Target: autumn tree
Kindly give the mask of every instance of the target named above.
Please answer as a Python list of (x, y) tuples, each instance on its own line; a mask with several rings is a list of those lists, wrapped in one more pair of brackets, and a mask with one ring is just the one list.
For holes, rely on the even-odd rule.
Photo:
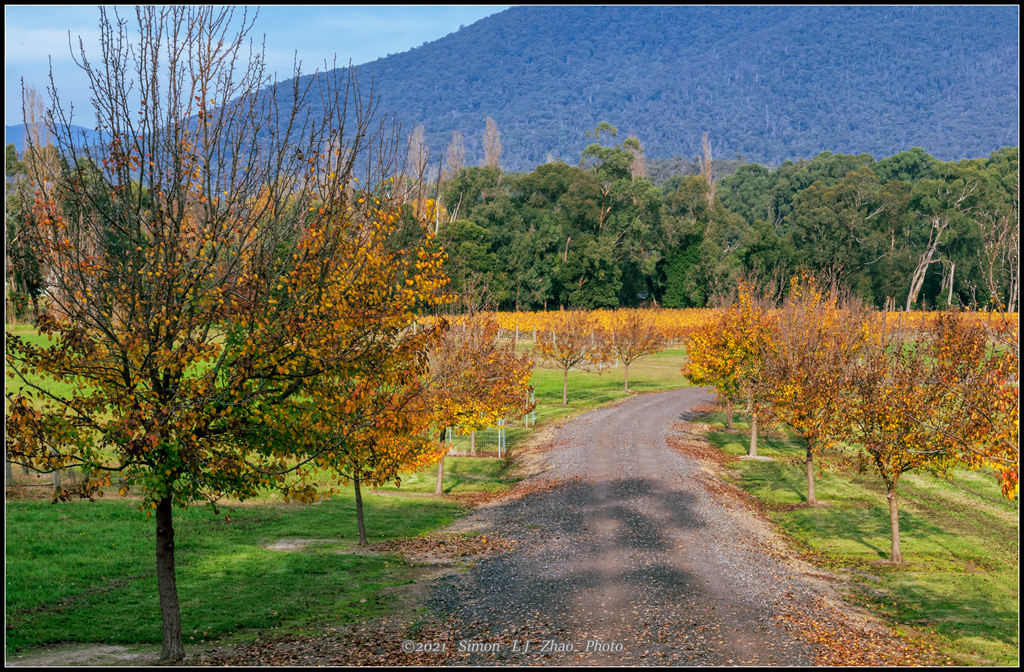
[[(156, 518), (156, 563), (163, 631), (162, 661), (178, 661), (184, 656), (175, 574), (173, 506), (228, 496), (245, 499), (272, 487), (303, 500), (316, 495), (306, 477), (285, 478), (312, 457), (284, 438), (315, 420), (302, 396), (318, 376), (353, 372), (378, 329), (354, 323), (331, 324), (332, 304), (339, 296), (366, 297), (352, 291), (372, 268), (379, 242), (375, 227), (395, 209), (372, 188), (392, 166), (396, 148), (369, 98), (360, 98), (353, 70), (336, 69), (281, 86), (267, 74), (262, 53), (247, 45), (254, 18), (231, 7), (136, 7), (137, 35), (117, 16), (100, 7), (100, 54), (76, 59), (96, 101), (96, 138), (87, 142), (73, 131), (71, 115), (54, 91), (45, 120), (63, 160), (54, 174), (32, 174), (53, 309), (36, 322), (48, 342), (40, 344), (8, 333), (7, 368), (18, 387), (8, 386), (7, 438), (11, 459), (43, 472), (77, 467), (83, 476), (76, 486), (58, 491), (57, 499), (98, 496), (120, 476), (122, 493), (137, 491), (144, 509)], [(323, 105), (309, 104), (314, 91)], [(357, 175), (364, 191), (353, 190)]]
[(483, 165), (487, 167), (500, 168), (499, 164), (502, 147), (500, 137), (500, 133), (498, 129), (497, 124), (493, 118), (487, 116), (486, 120), (485, 129), (483, 140), (484, 160)]
[(937, 318), (931, 328), (929, 337), (935, 378), (942, 392), (945, 415), (939, 421), (930, 421), (927, 429), (942, 434), (945, 440), (952, 441), (958, 461), (972, 469), (990, 468), (994, 470), (1004, 495), (1011, 500), (1017, 496), (1019, 477), (1019, 335), (1017, 321), (1004, 313), (988, 325), (969, 313), (946, 312)]
[(604, 326), (601, 333), (606, 338), (606, 347), (608, 354), (621, 361), (624, 366), (624, 391), (629, 392), (629, 367), (632, 362), (641, 357), (659, 352), (665, 348), (667, 340), (664, 330), (660, 328), (650, 311), (634, 309), (630, 310), (623, 309), (610, 314), (610, 324)]
[(787, 296), (779, 312), (773, 345), (766, 360), (766, 377), (770, 382), (767, 397), (777, 417), (796, 431), (805, 440), (805, 459), (809, 505), (816, 504), (814, 488), (814, 459), (835, 440), (841, 417), (839, 397), (848, 363), (857, 356), (863, 344), (860, 315), (864, 308), (858, 304), (841, 300), (836, 289), (823, 289), (811, 275), (792, 278)]
[(939, 392), (931, 375), (927, 348), (906, 331), (896, 335), (886, 332), (883, 316), (877, 319), (870, 347), (862, 348), (859, 357), (851, 365), (850, 383), (840, 401), (844, 425), (850, 428), (849, 440), (857, 444), (861, 460), (877, 473), (885, 485), (889, 511), (891, 534), (890, 561), (897, 563), (903, 562), (900, 545), (897, 485), (900, 476), (910, 471), (926, 469), (940, 474), (952, 465), (952, 453), (947, 442), (926, 428), (929, 423), (924, 416), (935, 419), (943, 412)]
[[(496, 424), (499, 419), (513, 415), (522, 415), (532, 410), (532, 404), (527, 400), (533, 363), (529, 355), (516, 355), (514, 342), (500, 343), (498, 323), (481, 316), (471, 316), (448, 326), (430, 354), (430, 399), (435, 426), (441, 433), (450, 426), (462, 433), (476, 431)], [(442, 454), (438, 467), (435, 494), (441, 494), (444, 464)]]
[[(432, 417), (425, 379), (429, 370), (428, 351), (436, 343), (442, 324), (424, 328), (417, 325), (417, 316), (450, 301), (443, 265), (444, 254), (435, 244), (428, 219), (419, 223), (420, 236), (410, 239), (409, 231), (397, 236), (401, 224), (400, 209), (380, 199), (372, 199), (373, 204), (357, 221), (366, 243), (339, 258), (348, 260), (351, 254), (360, 254), (359, 263), (341, 264), (329, 270), (319, 302), (302, 310), (309, 320), (306, 341), (322, 356), (340, 364), (310, 379), (288, 409), (267, 411), (283, 418), (280, 440), (292, 443), (304, 463), (353, 484), (360, 544), (368, 544), (361, 487), (365, 482), (378, 486), (393, 480), (400, 483), (400, 473), (431, 464), (441, 450), (429, 432)], [(309, 477), (310, 473), (300, 469), (299, 477)], [(362, 203), (372, 200), (365, 194)]]
[(456, 175), (466, 166), (465, 147), (464, 141), (461, 133), (457, 130), (452, 132), (452, 137), (447, 149), (445, 168), (442, 175), (442, 179), (448, 179)]
[(976, 320), (964, 314), (948, 313), (939, 316), (926, 331), (886, 327), (884, 315), (874, 316), (864, 323), (865, 344), (848, 364), (850, 373), (839, 399), (843, 426), (850, 430), (848, 440), (855, 445), (861, 460), (879, 476), (886, 487), (891, 533), (890, 561), (903, 563), (900, 540), (898, 482), (903, 473), (922, 470), (944, 475), (955, 465), (996, 466), (1005, 493), (1012, 497), (1016, 490), (1017, 455), (997, 449), (1017, 440), (1015, 432), (1011, 440), (1006, 431), (1016, 431), (1016, 414), (1011, 418), (1000, 383), (1006, 374), (1007, 356), (989, 347), (984, 327)]
[(538, 332), (537, 341), (537, 349), (545, 359), (563, 370), (563, 385), (562, 406), (567, 406), (567, 379), (569, 370), (574, 368), (586, 370), (592, 365), (603, 364), (610, 360), (605, 339), (595, 333), (595, 326), (586, 312), (574, 310), (554, 312), (552, 322), (543, 330)]
[(727, 404), (727, 425), (731, 430), (733, 405), (736, 401), (745, 401), (751, 416), (749, 455), (756, 456), (759, 413), (763, 415), (769, 411), (768, 391), (770, 386), (768, 363), (774, 344), (774, 317), (769, 313), (767, 301), (762, 297), (758, 297), (749, 283), (741, 283), (736, 301), (720, 311), (717, 317), (706, 321), (688, 337), (688, 364), (682, 371), (693, 383), (714, 385)]

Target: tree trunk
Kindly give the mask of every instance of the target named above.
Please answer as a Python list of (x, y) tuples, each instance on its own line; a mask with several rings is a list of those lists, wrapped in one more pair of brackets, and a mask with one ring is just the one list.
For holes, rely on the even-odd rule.
[(564, 369), (563, 374), (563, 388), (562, 405), (564, 408), (567, 404), (567, 379), (568, 369)]
[(470, 449), (472, 455), (476, 455), (475, 436), (477, 430), (470, 430), (470, 440), (471, 444)]
[(757, 421), (757, 416), (756, 412), (751, 412), (751, 431), (749, 449), (748, 455), (751, 457), (757, 457), (757, 440), (758, 436)]
[[(61, 489), (61, 481), (60, 470), (56, 469), (53, 473), (52, 479), (54, 492), (59, 493)], [(51, 448), (51, 454), (56, 454), (56, 450)]]
[(890, 560), (895, 563), (903, 563), (900, 547), (899, 516), (898, 507), (898, 499), (895, 487), (895, 482), (891, 486), (887, 487), (887, 495), (890, 515), (891, 537), (891, 547)]
[(158, 503), (156, 510), (156, 565), (162, 624), (162, 646), (160, 662), (180, 662), (184, 657), (184, 651), (174, 563), (174, 538), (172, 500), (168, 494)]
[(15, 302), (12, 295), (16, 290), (16, 285), (15, 281), (14, 268), (9, 257), (5, 257), (9, 271), (9, 283), (5, 285), (5, 304), (8, 310), (6, 319), (9, 326), (16, 326), (16, 321), (17, 317), (16, 313)]
[(14, 480), (12, 465), (9, 459), (7, 459), (6, 450), (5, 451), (5, 469), (6, 483), (7, 489), (15, 485), (15, 478)]
[(811, 441), (808, 441), (808, 444), (806, 454), (806, 468), (808, 487), (808, 492), (807, 501), (808, 505), (813, 505), (817, 504), (815, 496), (813, 460), (813, 454)]
[(906, 311), (910, 311), (913, 305), (917, 300), (925, 279), (929, 265), (938, 260), (933, 260), (940, 236), (948, 225), (948, 219), (937, 216), (932, 218), (928, 244), (920, 258), (912, 276), (906, 304)]
[(357, 477), (353, 479), (354, 485), (357, 520), (358, 525), (359, 541), (359, 546), (367, 546), (368, 542), (366, 533), (362, 497), (361, 498), (360, 479)]
[[(438, 495), (442, 494), (442, 488), (444, 464), (444, 458), (447, 451), (441, 457), (439, 461), (438, 468), (435, 491), (434, 495)], [(440, 430), (439, 436), (439, 440), (442, 445), (446, 444), (447, 427)]]
[(949, 278), (948, 294), (947, 299), (947, 306), (951, 306), (952, 304), (953, 287), (954, 283), (955, 263), (951, 261), (950, 263)]
[(628, 393), (630, 391), (629, 387), (628, 368), (629, 364), (624, 362), (625, 375), (624, 376), (624, 391)]
[(727, 428), (730, 430), (734, 429), (733, 418), (733, 405), (731, 399), (726, 398), (727, 416)]

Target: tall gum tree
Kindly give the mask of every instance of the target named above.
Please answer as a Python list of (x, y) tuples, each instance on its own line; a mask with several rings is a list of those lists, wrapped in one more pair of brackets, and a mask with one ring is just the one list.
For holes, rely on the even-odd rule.
[[(368, 195), (393, 163), (395, 142), (375, 113), (373, 98), (360, 93), (352, 70), (337, 69), (280, 86), (267, 74), (261, 50), (249, 48), (253, 17), (228, 7), (135, 7), (136, 31), (101, 7), (99, 56), (79, 53), (76, 60), (96, 102), (95, 138), (87, 141), (73, 130), (72, 118), (53, 88), (45, 123), (63, 160), (55, 166), (40, 162), (32, 175), (51, 308), (35, 325), (49, 341), (40, 344), (8, 334), (7, 447), (12, 460), (43, 472), (79, 468), (83, 480), (56, 493), (58, 499), (99, 496), (121, 476), (121, 494), (136, 490), (148, 515), (156, 515), (156, 563), (163, 630), (162, 661), (180, 661), (184, 655), (175, 574), (173, 506), (228, 496), (245, 499), (272, 487), (304, 500), (316, 494), (308, 481), (282, 477), (307, 457), (291, 442), (266, 440), (299, 429), (309, 418), (300, 400), (310, 380), (351, 367), (371, 336), (348, 324), (328, 343), (317, 342), (331, 298), (348, 290), (372, 256), (376, 241), (353, 197), (357, 177)], [(337, 285), (332, 270), (349, 268), (348, 285)], [(322, 105), (309, 105), (313, 92)]]

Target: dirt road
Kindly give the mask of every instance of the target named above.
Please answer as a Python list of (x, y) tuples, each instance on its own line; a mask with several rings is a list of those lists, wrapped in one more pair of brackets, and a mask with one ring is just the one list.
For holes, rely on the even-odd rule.
[(456, 528), (496, 534), (515, 541), (517, 551), (482, 560), (472, 571), (444, 579), (434, 589), (429, 605), (450, 617), (458, 660), (469, 663), (577, 664), (802, 665), (814, 664), (809, 646), (778, 618), (780, 611), (797, 603), (809, 609), (825, 598), (823, 584), (794, 578), (792, 567), (766, 552), (766, 526), (749, 511), (708, 490), (701, 464), (666, 445), (671, 428), (711, 396), (699, 388), (636, 396), (613, 406), (592, 411), (563, 427), (547, 456), (549, 468), (537, 477), (563, 483), (553, 489), (476, 511)]

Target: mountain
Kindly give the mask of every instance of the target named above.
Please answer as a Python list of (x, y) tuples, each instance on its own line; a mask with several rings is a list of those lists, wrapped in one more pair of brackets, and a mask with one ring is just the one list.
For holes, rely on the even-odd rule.
[[(19, 153), (23, 151), (25, 146), (26, 132), (26, 128), (25, 124), (19, 124), (15, 125), (5, 125), (4, 146), (14, 144)], [(88, 143), (94, 140), (97, 136), (96, 132), (90, 129), (72, 124), (71, 128), (75, 138), (79, 138), (84, 137)]]
[(434, 42), (357, 67), (363, 85), (372, 77), (383, 108), (396, 116), (406, 131), (423, 123), (433, 160), (443, 157), (453, 129), (462, 131), (469, 163), (480, 162), (486, 116), (494, 117), (501, 134), (503, 168), (528, 170), (554, 156), (575, 164), (588, 141), (583, 134), (605, 120), (618, 127), (621, 136), (636, 134), (650, 157), (694, 156), (700, 152), (700, 137), (708, 130), (715, 158), (744, 159), (773, 164), (830, 151), (884, 157), (918, 145), (941, 160), (986, 156), (998, 147), (1018, 144), (1018, 10), (1016, 6), (686, 7), (518, 6), (486, 18)]
[[(444, 156), (453, 130), (463, 133), (468, 164), (480, 164), (486, 117), (494, 117), (502, 137), (501, 166), (526, 171), (557, 157), (575, 165), (589, 140), (584, 135), (604, 120), (619, 128), (618, 141), (635, 134), (652, 160), (697, 156), (704, 131), (708, 131), (715, 158), (777, 164), (789, 159), (810, 158), (823, 151), (884, 157), (918, 146), (942, 161), (987, 156), (995, 149), (1019, 143), (1019, 67), (1018, 7), (1010, 6), (776, 6), (535, 6), (510, 8), (418, 48), (357, 66), (364, 93), (371, 79), (383, 110), (395, 116), (406, 133), (422, 123), (434, 165)], [(23, 128), (6, 127), (7, 142), (19, 143)]]

